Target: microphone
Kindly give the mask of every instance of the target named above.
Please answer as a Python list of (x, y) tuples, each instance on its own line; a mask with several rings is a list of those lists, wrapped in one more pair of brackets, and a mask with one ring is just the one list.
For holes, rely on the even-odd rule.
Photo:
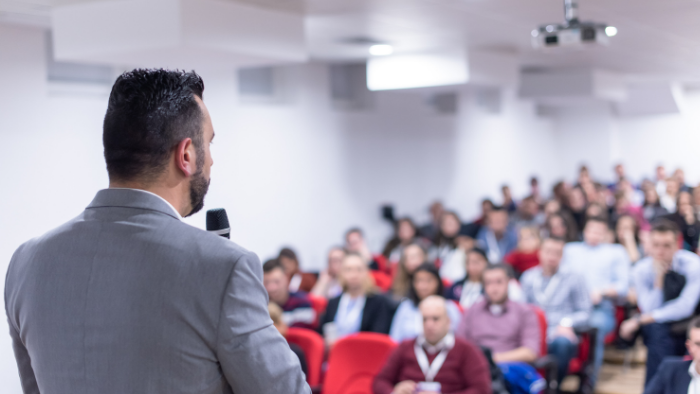
[(230, 227), (228, 218), (225, 209), (221, 208), (213, 209), (207, 211), (206, 220), (206, 229), (207, 231), (221, 236), (225, 238), (230, 239)]

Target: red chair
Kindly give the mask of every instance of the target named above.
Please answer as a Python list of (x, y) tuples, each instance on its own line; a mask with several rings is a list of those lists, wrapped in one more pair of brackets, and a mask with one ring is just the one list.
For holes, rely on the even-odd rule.
[(316, 313), (316, 326), (318, 326), (321, 316), (325, 311), (327, 307), (328, 301), (326, 298), (318, 296), (311, 294), (307, 294), (310, 300), (313, 308)]
[[(577, 356), (569, 363), (569, 374), (578, 376), (580, 383), (578, 393), (592, 393), (592, 387), (590, 387), (590, 377), (593, 373), (594, 355), (594, 348), (593, 343), (597, 331), (594, 327), (580, 330), (575, 330), (580, 339)], [(543, 338), (541, 352), (545, 355), (548, 353), (546, 340), (547, 336), (547, 322), (545, 313), (540, 308), (532, 307), (537, 314)], [(549, 389), (556, 389), (556, 384), (552, 388), (550, 376), (551, 371), (547, 369), (547, 378)], [(538, 364), (538, 368), (542, 369)]]
[(322, 364), (324, 359), (325, 347), (324, 339), (315, 331), (303, 328), (292, 328), (288, 329), (286, 340), (290, 343), (295, 344), (301, 348), (306, 358), (308, 371), (307, 380), (310, 386), (316, 386), (320, 385)]
[(372, 333), (359, 333), (339, 340), (332, 349), (329, 356), (328, 367), (323, 386), (323, 394), (372, 394), (372, 384), (375, 377), (381, 370), (390, 354), (397, 346), (388, 335)]

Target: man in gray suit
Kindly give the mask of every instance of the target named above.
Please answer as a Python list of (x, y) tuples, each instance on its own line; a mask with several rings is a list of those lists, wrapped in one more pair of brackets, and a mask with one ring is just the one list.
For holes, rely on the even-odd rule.
[(200, 211), (208, 187), (212, 160), (209, 148), (214, 132), (208, 111), (202, 101), (203, 83), (198, 74), (157, 70), (135, 70), (119, 76), (111, 92), (102, 138), (111, 188), (100, 191), (82, 215), (43, 236), (25, 243), (14, 254), (6, 276), (5, 306), (24, 393), (96, 394), (153, 393), (232, 393), (310, 393), (297, 358), (272, 324), (267, 307), (268, 298), (261, 281), (263, 271), (256, 255), (227, 240), (183, 223), (180, 218)]

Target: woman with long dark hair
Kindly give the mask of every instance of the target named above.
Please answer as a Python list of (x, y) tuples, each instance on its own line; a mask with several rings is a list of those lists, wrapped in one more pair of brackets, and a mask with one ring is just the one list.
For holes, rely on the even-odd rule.
[[(416, 269), (412, 276), (411, 285), (408, 298), (401, 302), (395, 314), (391, 325), (390, 336), (397, 342), (415, 338), (422, 333), (423, 327), (422, 317), (420, 312), (418, 306), (422, 300), (429, 296), (434, 295), (442, 296), (444, 291), (444, 287), (437, 268), (432, 263), (424, 263)], [(458, 307), (455, 303), (451, 301), (447, 303), (448, 314), (451, 320), (452, 330), (455, 330), (461, 318), (461, 313)]]

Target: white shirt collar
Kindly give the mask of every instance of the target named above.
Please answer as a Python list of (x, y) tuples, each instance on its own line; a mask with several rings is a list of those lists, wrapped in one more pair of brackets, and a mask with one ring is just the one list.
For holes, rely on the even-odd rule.
[(453, 349), (455, 342), (455, 338), (452, 333), (448, 333), (446, 336), (435, 345), (430, 345), (422, 334), (417, 338), (417, 344), (425, 349), (427, 353), (432, 354), (438, 353), (444, 349)]
[(700, 379), (700, 372), (699, 374), (696, 368), (696, 363), (694, 360), (690, 365), (689, 369), (688, 371), (693, 381)]
[(175, 215), (179, 220), (183, 219), (179, 212), (174, 208), (171, 203), (166, 200), (162, 197), (152, 192), (145, 190), (141, 189), (123, 188), (111, 188), (114, 189), (131, 190), (146, 193), (156, 197), (160, 199), (168, 205), (172, 210)]

